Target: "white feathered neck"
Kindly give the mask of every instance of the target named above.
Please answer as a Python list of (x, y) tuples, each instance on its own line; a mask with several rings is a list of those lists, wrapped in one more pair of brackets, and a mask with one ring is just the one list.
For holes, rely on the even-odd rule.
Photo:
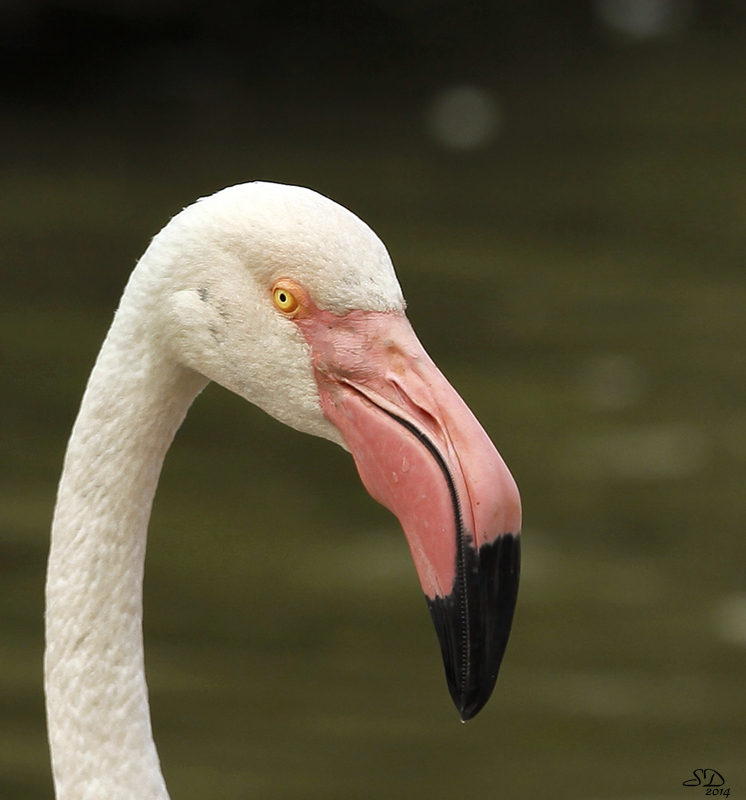
[(338, 431), (322, 416), (306, 344), (291, 321), (278, 315), (270, 303), (270, 287), (279, 277), (291, 277), (306, 286), (317, 306), (339, 313), (356, 308), (385, 312), (403, 309), (403, 298), (385, 248), (368, 227), (348, 211), (307, 189), (260, 183), (230, 187), (185, 209), (154, 239), (133, 274), (92, 373), (69, 444), (54, 517), (47, 584), (45, 675), (50, 744), (58, 800), (164, 800), (168, 797), (151, 732), (142, 643), (142, 582), (148, 520), (164, 456), (191, 403), (208, 379), (216, 380), (293, 427), (341, 442)]

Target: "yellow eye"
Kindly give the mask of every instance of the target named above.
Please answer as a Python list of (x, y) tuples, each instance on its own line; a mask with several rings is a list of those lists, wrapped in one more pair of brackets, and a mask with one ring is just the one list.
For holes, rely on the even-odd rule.
[(273, 292), (274, 303), (279, 310), (287, 314), (291, 314), (297, 310), (299, 305), (298, 301), (293, 293), (286, 288), (281, 286), (276, 286)]

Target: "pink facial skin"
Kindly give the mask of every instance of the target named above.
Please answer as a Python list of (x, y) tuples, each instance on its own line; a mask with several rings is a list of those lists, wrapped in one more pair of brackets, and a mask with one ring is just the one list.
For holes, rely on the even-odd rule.
[(404, 314), (356, 311), (340, 316), (318, 309), (304, 296), (303, 313), (294, 318), (309, 345), (324, 415), (339, 429), (354, 458), (360, 476), (369, 493), (397, 516), (406, 536), (423, 590), (429, 599), (451, 595), (457, 580), (459, 515), (464, 538), (477, 550), (506, 533), (519, 534), (521, 515), (519, 492), (510, 472), (479, 422), (428, 356)]

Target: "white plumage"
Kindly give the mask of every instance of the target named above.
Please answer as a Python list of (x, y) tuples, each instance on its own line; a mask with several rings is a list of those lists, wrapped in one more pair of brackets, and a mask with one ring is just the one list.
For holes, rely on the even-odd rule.
[(375, 234), (350, 211), (305, 188), (254, 182), (228, 188), (183, 210), (156, 236), (133, 272), (90, 378), (68, 448), (54, 518), (47, 587), (45, 676), (50, 740), (57, 797), (61, 800), (159, 800), (168, 798), (151, 733), (142, 641), (142, 581), (147, 529), (154, 493), (165, 454), (191, 403), (209, 379), (217, 381), (293, 427), (344, 444), (338, 432), (322, 415), (307, 346), (293, 322), (278, 315), (271, 302), (270, 286), (280, 276), (291, 276), (307, 287), (319, 305), (339, 313), (355, 308), (377, 311), (402, 310), (404, 302), (387, 251)]

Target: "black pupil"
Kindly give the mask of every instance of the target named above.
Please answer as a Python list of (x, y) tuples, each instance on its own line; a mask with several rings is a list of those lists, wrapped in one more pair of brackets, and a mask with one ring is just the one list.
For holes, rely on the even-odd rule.
[(285, 303), (286, 301), (286, 297), (285, 293), (281, 293), (279, 296), (280, 301), (281, 303)]

